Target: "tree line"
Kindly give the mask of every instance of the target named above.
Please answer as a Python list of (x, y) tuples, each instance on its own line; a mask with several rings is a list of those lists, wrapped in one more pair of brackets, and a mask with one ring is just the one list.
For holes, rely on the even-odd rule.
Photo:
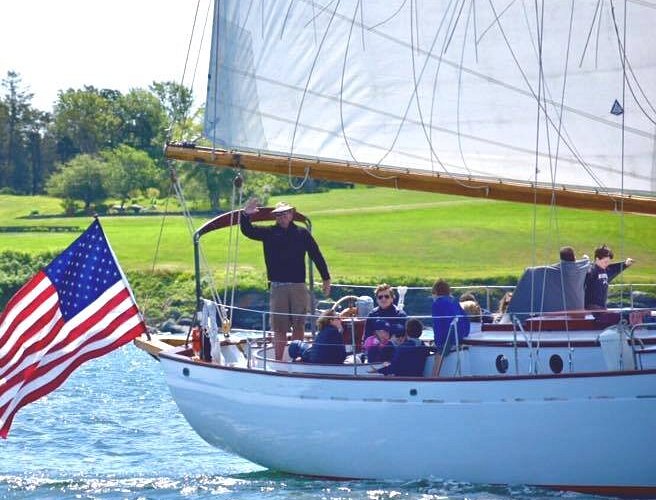
[[(202, 108), (194, 109), (192, 90), (174, 82), (153, 82), (147, 89), (135, 88), (126, 93), (111, 89), (99, 89), (93, 86), (59, 91), (52, 112), (41, 111), (32, 105), (33, 97), (17, 72), (9, 71), (1, 81), (0, 110), (0, 193), (24, 195), (48, 194), (62, 199), (62, 205), (68, 213), (73, 213), (80, 207), (87, 211), (105, 209), (108, 200), (118, 203), (122, 209), (129, 200), (143, 196), (154, 198), (168, 191), (169, 179), (168, 165), (163, 155), (163, 146), (169, 137), (187, 141), (201, 136)], [(190, 164), (181, 169), (192, 196), (202, 196), (211, 210), (216, 211), (230, 198), (234, 171)], [(248, 173), (247, 195), (255, 194), (265, 199), (272, 194), (281, 194), (290, 191), (287, 179), (267, 174)], [(308, 190), (321, 190), (332, 184), (309, 183)]]

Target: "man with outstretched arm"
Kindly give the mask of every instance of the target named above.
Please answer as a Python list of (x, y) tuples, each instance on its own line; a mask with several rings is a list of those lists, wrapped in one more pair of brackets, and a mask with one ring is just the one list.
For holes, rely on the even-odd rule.
[(258, 198), (250, 198), (243, 209), (240, 224), (242, 233), (250, 239), (262, 241), (270, 293), (271, 328), (274, 332), (274, 340), (276, 359), (282, 360), (285, 348), (287, 331), (292, 324), (292, 339), (303, 340), (305, 319), (310, 309), (310, 296), (306, 283), (305, 258), (306, 252), (315, 264), (323, 280), (323, 291), (326, 296), (330, 295), (331, 279), (326, 262), (316, 242), (308, 230), (297, 225), (293, 221), (295, 208), (284, 202), (278, 202), (272, 212), (276, 218), (276, 224), (271, 226), (253, 226), (250, 217), (258, 211)]

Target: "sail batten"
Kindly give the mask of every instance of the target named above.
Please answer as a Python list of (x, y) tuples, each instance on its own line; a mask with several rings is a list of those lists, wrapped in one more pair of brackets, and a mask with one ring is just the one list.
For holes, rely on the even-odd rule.
[(228, 150), (261, 151), (293, 157), (316, 157), (334, 160), (335, 164), (384, 165), (459, 178), (476, 175), (492, 186), (501, 178), (527, 186), (581, 186), (589, 193), (599, 192), (614, 200), (619, 192), (640, 192), (648, 198), (656, 197), (653, 165), (656, 154), (656, 53), (651, 48), (650, 35), (656, 22), (656, 13), (651, 4), (588, 0), (537, 3), (545, 16), (535, 15), (533, 2), (490, 0), (481, 4), (420, 1), (400, 3), (370, 0), (363, 9), (358, 0), (299, 0), (271, 0), (263, 4), (226, 0), (216, 4), (204, 134), (214, 146)]

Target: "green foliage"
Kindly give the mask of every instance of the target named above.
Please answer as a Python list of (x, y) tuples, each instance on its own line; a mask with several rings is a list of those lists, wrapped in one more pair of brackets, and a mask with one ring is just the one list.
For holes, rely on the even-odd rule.
[(119, 96), (114, 105), (114, 112), (119, 117), (121, 125), (118, 139), (118, 143), (147, 153), (154, 161), (162, 158), (162, 145), (164, 144), (167, 121), (166, 110), (155, 94), (143, 89), (132, 89), (127, 94)]
[(106, 163), (96, 157), (87, 154), (77, 156), (63, 166), (60, 172), (51, 176), (46, 187), (48, 194), (67, 199), (76, 199), (84, 201), (85, 209), (89, 210), (92, 203), (102, 201), (107, 197), (109, 181)]
[(0, 310), (4, 308), (10, 298), (35, 274), (55, 257), (57, 253), (49, 252), (33, 255), (24, 252), (20, 252), (9, 250), (0, 252)]
[(99, 90), (92, 86), (86, 86), (80, 90), (69, 89), (65, 91), (60, 91), (54, 109), (53, 129), (60, 144), (60, 154), (63, 161), (68, 161), (77, 154), (92, 154), (117, 145), (117, 136), (121, 123), (121, 119), (115, 111), (114, 102), (120, 94), (116, 91), (105, 91)]
[(144, 151), (140, 151), (124, 144), (110, 151), (103, 151), (102, 156), (106, 162), (107, 182), (108, 194), (117, 197), (121, 202), (121, 206), (135, 192), (139, 195), (143, 194), (147, 189), (158, 185), (160, 178), (160, 173), (153, 159)]

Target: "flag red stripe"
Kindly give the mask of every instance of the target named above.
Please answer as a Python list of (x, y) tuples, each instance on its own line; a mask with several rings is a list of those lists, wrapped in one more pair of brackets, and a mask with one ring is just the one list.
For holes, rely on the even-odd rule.
[(5, 356), (0, 358), (0, 367), (7, 367), (4, 371), (0, 373), (0, 378), (4, 377), (12, 369), (20, 364), (25, 357), (41, 349), (55, 338), (48, 332), (41, 340), (37, 340), (27, 347), (20, 357), (8, 364), (16, 353), (34, 336), (43, 330), (43, 328), (49, 324), (58, 312), (58, 307), (55, 303), (52, 308), (46, 311), (44, 315), (37, 319), (37, 321), (28, 327), (20, 338), (20, 342), (13, 344)]
[[(122, 314), (105, 329), (88, 339), (74, 350), (64, 356), (60, 357), (45, 365), (38, 366), (34, 369), (29, 371), (29, 376), (23, 381), (25, 385), (33, 382), (46, 375), (52, 370), (70, 360), (70, 364), (63, 369), (62, 373), (71, 373), (75, 368), (81, 364), (78, 359), (86, 360), (99, 356), (89, 356), (89, 353), (99, 352), (104, 354), (128, 342), (145, 331), (145, 326), (142, 320), (116, 340), (110, 344), (99, 347), (81, 355), (76, 358), (84, 348), (95, 341), (103, 339), (109, 333), (115, 330), (126, 321), (138, 316), (138, 309), (134, 305)], [(44, 392), (41, 388), (52, 386), (50, 381), (36, 387), (24, 395), (20, 395), (20, 390), (12, 399), (14, 400), (18, 399), (19, 403), (16, 408), (11, 411), (11, 415), (15, 414), (18, 408), (23, 406), (28, 403), (21, 403), (25, 398), (34, 393), (41, 394), (37, 397), (43, 396), (60, 385), (61, 381), (51, 389)], [(4, 405), (0, 415), (3, 415), (7, 405)], [(132, 335), (125, 340), (128, 334)], [(55, 377), (59, 378), (61, 374)], [(0, 438), (2, 434), (0, 431)]]
[[(17, 374), (7, 380), (0, 390), (0, 397), (10, 388), (21, 382), (26, 383), (36, 378), (47, 371), (42, 368), (46, 367), (55, 366), (62, 363), (73, 355), (85, 345), (105, 336), (113, 331), (121, 324), (128, 319), (125, 314), (132, 316), (138, 312), (136, 306), (132, 305), (122, 313), (105, 328), (84, 341), (77, 349), (45, 365), (41, 365), (38, 370), (31, 370), (27, 373), (23, 372)], [(107, 305), (102, 307), (83, 322), (67, 334), (66, 338), (61, 341), (55, 346), (48, 347), (48, 345), (54, 338), (57, 332), (53, 332), (53, 335), (49, 335), (49, 342), (44, 342), (45, 349), (41, 356), (41, 363), (43, 357), (56, 352), (69, 345), (74, 341), (87, 332), (107, 315), (106, 307), (111, 310), (130, 295), (126, 291), (123, 287), (115, 296), (111, 298)], [(57, 330), (58, 332), (63, 324)]]
[[(39, 363), (41, 357), (35, 357), (34, 361), (29, 365), (24, 367), (22, 370), (8, 378), (0, 387), (0, 397), (15, 385), (21, 382), (28, 380), (33, 371), (34, 367)], [(64, 324), (63, 319), (59, 319), (55, 324), (52, 329), (41, 342), (42, 343), (47, 345), (60, 331)], [(3, 373), (1, 378), (7, 375), (12, 369), (20, 364), (16, 363)], [(43, 349), (43, 347), (32, 349), (31, 354)], [(28, 356), (21, 356), (21, 361), (27, 357)], [(30, 346), (31, 350), (34, 346)]]
[(46, 274), (42, 271), (39, 271), (12, 296), (5, 307), (4, 312), (0, 316), (0, 325), (2, 323), (9, 312), (15, 305), (27, 295), (34, 290), (43, 279), (46, 278)]
[[(33, 299), (35, 300), (24, 306), (8, 326), (0, 338), (0, 345), (4, 345), (8, 341), (16, 327), (38, 308), (46, 299), (56, 293), (55, 287), (49, 286)], [(5, 320), (10, 314), (13, 308), (26, 296), (33, 292), (37, 285), (39, 285), (44, 279), (48, 279), (45, 274), (41, 273), (33, 278), (34, 286), (30, 287), (18, 300), (14, 301), (17, 296), (12, 297), (9, 304), (6, 307), (0, 321), (1, 326)], [(25, 289), (30, 282), (23, 287)], [(23, 293), (22, 289), (17, 293)]]
[[(87, 339), (74, 349), (66, 354), (38, 367), (32, 375), (31, 380), (35, 380), (48, 372), (52, 369), (62, 364), (77, 355), (84, 347), (105, 337), (138, 314), (138, 308), (133, 305), (114, 319), (107, 327), (99, 331)], [(49, 354), (57, 351), (49, 351)]]
[[(88, 352), (76, 359), (60, 374), (54, 379), (24, 396), (21, 400), (7, 417), (4, 424), (0, 430), (0, 437), (6, 439), (13, 419), (17, 411), (25, 405), (35, 401), (51, 392), (60, 386), (68, 377), (73, 371), (86, 361), (99, 357), (112, 351), (126, 344), (138, 336), (145, 331), (143, 323), (138, 323), (125, 334), (112, 343), (101, 348), (94, 350)], [(6, 404), (0, 413), (5, 410)]]
[(95, 312), (74, 328), (67, 334), (66, 338), (61, 340), (58, 344), (51, 347), (48, 351), (51, 352), (57, 351), (67, 344), (83, 335), (96, 325), (100, 320), (127, 298), (130, 296), (126, 288), (122, 288)]

